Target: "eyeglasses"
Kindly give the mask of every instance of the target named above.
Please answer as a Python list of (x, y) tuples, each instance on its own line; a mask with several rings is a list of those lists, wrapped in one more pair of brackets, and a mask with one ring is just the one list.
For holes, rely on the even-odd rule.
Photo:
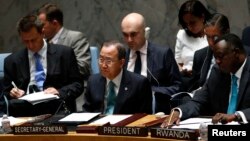
[(109, 66), (110, 66), (115, 62), (119, 60), (113, 60), (110, 58), (104, 58), (100, 57), (99, 60), (99, 64), (105, 64)]

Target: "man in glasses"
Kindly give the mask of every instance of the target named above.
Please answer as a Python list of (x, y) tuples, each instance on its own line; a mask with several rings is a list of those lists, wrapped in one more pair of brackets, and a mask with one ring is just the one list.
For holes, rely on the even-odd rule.
[(88, 81), (87, 88), (85, 96), (85, 102), (83, 105), (83, 110), (86, 112), (101, 112), (104, 114), (124, 114), (145, 113), (152, 114), (152, 96), (150, 84), (147, 78), (138, 74), (130, 72), (123, 68), (125, 62), (126, 50), (124, 46), (120, 42), (116, 41), (106, 41), (102, 46), (100, 52), (99, 60), (100, 74), (95, 74), (91, 76)]

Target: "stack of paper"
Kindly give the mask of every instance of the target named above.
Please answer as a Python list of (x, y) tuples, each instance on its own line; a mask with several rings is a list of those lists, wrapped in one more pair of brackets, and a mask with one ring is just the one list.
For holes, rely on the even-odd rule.
[(59, 120), (59, 122), (72, 123), (80, 123), (78, 124), (82, 123), (87, 122), (96, 117), (101, 114), (99, 113), (73, 113)]
[(133, 115), (108, 115), (104, 117), (89, 124), (90, 125), (103, 125), (109, 122), (110, 124), (114, 124), (123, 120)]
[(18, 99), (29, 101), (27, 102), (29, 102), (34, 105), (39, 103), (51, 100), (58, 99), (60, 98), (56, 95), (52, 94), (46, 94), (43, 92), (38, 92), (36, 93), (28, 94)]

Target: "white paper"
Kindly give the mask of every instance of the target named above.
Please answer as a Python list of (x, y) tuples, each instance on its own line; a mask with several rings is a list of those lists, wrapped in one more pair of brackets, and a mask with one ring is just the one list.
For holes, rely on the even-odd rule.
[[(10, 125), (13, 126), (17, 124), (19, 124), (23, 123), (27, 121), (27, 119), (15, 118), (11, 116), (9, 117), (8, 117), (10, 121)], [(0, 120), (1, 122), (2, 121), (2, 117), (1, 116)], [(0, 126), (2, 126), (2, 123), (0, 122)]]
[[(179, 129), (177, 128), (182, 129), (199, 129), (200, 123), (205, 123), (209, 125), (212, 125), (212, 118), (189, 118), (189, 119), (181, 121), (179, 126), (176, 125), (171, 128)], [(237, 122), (232, 122), (225, 124), (226, 125), (239, 125), (239, 123)], [(220, 123), (216, 124), (218, 125), (222, 124)]]
[(49, 100), (58, 99), (60, 98), (56, 95), (52, 94), (46, 94), (42, 91), (43, 92), (39, 92), (25, 95), (25, 96), (19, 98), (19, 99), (26, 100), (34, 105), (42, 102), (48, 101)]
[(110, 124), (114, 124), (127, 118), (131, 116), (132, 115), (110, 115), (106, 116), (89, 124), (90, 125), (102, 125), (107, 123), (110, 122)]
[(101, 113), (73, 113), (69, 115), (59, 120), (59, 121), (64, 122), (86, 122), (92, 119), (100, 114)]

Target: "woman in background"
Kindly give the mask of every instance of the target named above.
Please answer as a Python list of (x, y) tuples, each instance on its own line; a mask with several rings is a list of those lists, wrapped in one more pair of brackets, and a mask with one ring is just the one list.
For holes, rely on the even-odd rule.
[(206, 22), (211, 16), (211, 15), (204, 5), (199, 1), (197, 0), (189, 0), (187, 1), (181, 5), (179, 12), (178, 19), (179, 17), (179, 23), (182, 27), (183, 28), (179, 30), (177, 34), (177, 38), (175, 48), (175, 58), (179, 66), (179, 69), (182, 75), (183, 81), (183, 91), (187, 91), (190, 84), (189, 81), (191, 77), (192, 73), (193, 58), (194, 54), (195, 51), (205, 47), (208, 46), (207, 38), (206, 37), (204, 33), (204, 26)]

